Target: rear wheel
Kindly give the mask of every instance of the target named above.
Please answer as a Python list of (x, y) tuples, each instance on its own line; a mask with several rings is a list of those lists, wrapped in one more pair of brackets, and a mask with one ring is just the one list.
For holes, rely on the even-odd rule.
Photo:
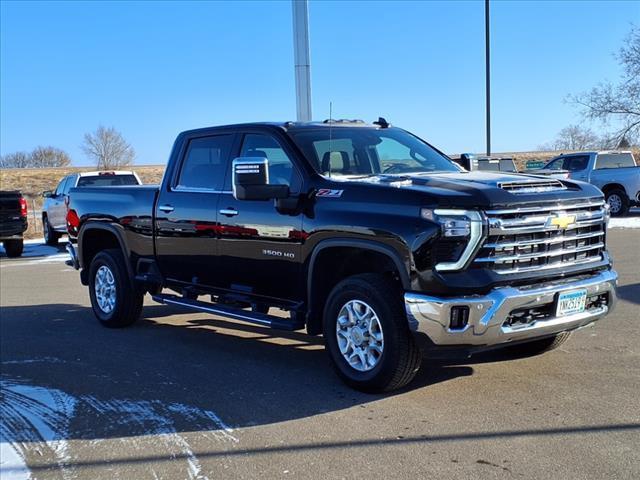
[(325, 307), (323, 327), (326, 347), (338, 375), (349, 385), (359, 390), (370, 392), (378, 392), (394, 390), (408, 384), (415, 376), (421, 364), (420, 352), (408, 327), (406, 316), (403, 308), (401, 291), (392, 281), (381, 275), (375, 274), (362, 274), (350, 277), (339, 283), (332, 291)]
[(624, 215), (628, 213), (630, 207), (630, 203), (629, 199), (624, 190), (617, 188), (608, 191), (605, 196), (607, 202), (610, 208), (611, 216), (620, 216)]
[(48, 220), (48, 216), (43, 216), (43, 233), (44, 239), (46, 244), (52, 246), (56, 246), (61, 235), (53, 229)]
[(94, 314), (104, 326), (112, 328), (124, 327), (132, 324), (139, 318), (143, 304), (144, 292), (133, 283), (127, 272), (124, 256), (119, 249), (108, 249), (97, 254), (91, 263), (89, 281), (90, 298)]
[(8, 257), (13, 258), (20, 257), (23, 252), (23, 239), (11, 239), (9, 240), (4, 240), (3, 243), (4, 248)]

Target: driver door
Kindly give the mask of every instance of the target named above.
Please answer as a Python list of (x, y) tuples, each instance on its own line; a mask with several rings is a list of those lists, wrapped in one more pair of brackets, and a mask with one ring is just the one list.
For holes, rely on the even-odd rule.
[[(220, 197), (218, 221), (220, 225), (219, 254), (221, 267), (224, 273), (220, 276), (226, 283), (225, 287), (241, 291), (281, 298), (296, 298), (301, 288), (301, 243), (302, 215), (283, 214), (277, 211), (273, 200), (263, 201), (235, 200), (231, 190), (231, 168), (227, 172), (224, 190)], [(292, 195), (298, 194), (301, 187), (301, 177), (293, 161), (294, 155), (279, 140), (270, 134), (247, 131), (243, 137), (239, 157), (263, 157), (269, 160), (269, 184), (288, 184)]]

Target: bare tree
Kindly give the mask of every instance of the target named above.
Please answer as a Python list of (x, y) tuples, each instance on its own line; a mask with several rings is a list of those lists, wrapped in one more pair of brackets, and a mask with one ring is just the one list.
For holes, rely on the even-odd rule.
[(106, 128), (100, 125), (94, 133), (86, 133), (84, 137), (84, 141), (81, 147), (87, 156), (94, 161), (98, 169), (114, 169), (120, 167), (132, 165), (135, 158), (135, 152), (133, 148), (114, 127)]
[(25, 168), (30, 166), (31, 156), (25, 152), (14, 152), (0, 157), (0, 168)]
[(553, 141), (539, 147), (539, 149), (545, 151), (568, 150), (583, 150), (600, 148), (600, 140), (594, 132), (588, 128), (577, 125), (570, 125), (561, 130)]
[(37, 168), (60, 167), (71, 165), (71, 158), (66, 152), (58, 148), (50, 146), (37, 146), (30, 155), (31, 164), (30, 166)]
[(584, 117), (589, 120), (596, 120), (606, 124), (613, 122), (618, 126), (610, 136), (612, 141), (616, 146), (624, 138), (637, 138), (640, 134), (640, 27), (632, 25), (631, 30), (624, 44), (616, 56), (622, 68), (623, 72), (620, 82), (614, 85), (610, 82), (604, 82), (587, 92), (574, 96), (570, 96), (569, 100), (581, 107)]

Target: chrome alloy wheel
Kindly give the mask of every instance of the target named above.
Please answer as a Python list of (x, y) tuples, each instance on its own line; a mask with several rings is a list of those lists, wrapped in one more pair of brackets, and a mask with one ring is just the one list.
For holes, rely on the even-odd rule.
[(111, 313), (115, 307), (116, 303), (116, 289), (114, 276), (110, 269), (106, 265), (101, 265), (95, 275), (94, 286), (96, 300), (100, 309), (107, 314)]
[(619, 195), (614, 193), (610, 195), (607, 199), (607, 203), (609, 204), (610, 208), (612, 214), (617, 214), (622, 208), (622, 200)]
[(381, 324), (375, 311), (365, 302), (358, 300), (351, 300), (345, 304), (339, 312), (336, 327), (336, 335), (340, 352), (349, 365), (355, 369), (364, 372), (373, 369), (381, 359), (384, 347), (384, 339)]

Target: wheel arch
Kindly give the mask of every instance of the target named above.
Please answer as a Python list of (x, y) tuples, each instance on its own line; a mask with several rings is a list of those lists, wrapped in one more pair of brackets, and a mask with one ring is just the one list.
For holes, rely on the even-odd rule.
[(121, 250), (124, 257), (128, 275), (133, 279), (134, 273), (130, 260), (129, 251), (120, 231), (114, 225), (101, 223), (87, 223), (80, 229), (77, 240), (78, 250), (78, 257), (81, 269), (81, 280), (84, 285), (88, 284), (89, 267), (94, 257), (101, 251), (112, 248), (117, 248)]
[[(399, 252), (391, 247), (382, 243), (369, 240), (344, 238), (346, 239), (330, 239), (320, 242), (314, 249), (310, 257), (307, 272), (307, 331), (311, 334), (319, 334), (322, 330), (322, 322), (323, 306), (331, 290), (339, 281), (348, 276), (360, 273), (391, 273), (397, 276), (397, 280), (405, 291), (410, 289), (410, 279), (408, 269)], [(328, 262), (331, 258), (336, 262)], [(333, 268), (337, 262), (338, 268)]]
[(626, 196), (626, 191), (623, 185), (618, 183), (608, 183), (601, 188), (602, 191), (605, 195), (613, 190), (618, 190), (616, 189), (622, 190), (625, 194)]

